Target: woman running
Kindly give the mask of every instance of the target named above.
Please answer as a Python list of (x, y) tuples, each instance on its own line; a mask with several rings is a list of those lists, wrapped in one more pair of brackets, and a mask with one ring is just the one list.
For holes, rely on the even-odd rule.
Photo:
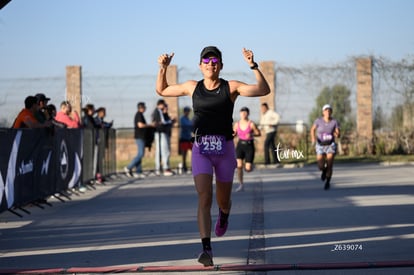
[(243, 57), (255, 76), (256, 84), (248, 84), (235, 80), (224, 80), (219, 76), (223, 66), (222, 52), (215, 46), (207, 46), (201, 52), (199, 62), (199, 68), (204, 77), (200, 81), (190, 80), (182, 83), (169, 85), (165, 74), (174, 54), (163, 54), (158, 58), (159, 68), (156, 85), (156, 91), (159, 96), (167, 97), (190, 96), (192, 100), (194, 117), (193, 116), (194, 141), (192, 151), (192, 171), (198, 198), (198, 206), (197, 215), (199, 231), (203, 249), (198, 258), (199, 262), (206, 266), (213, 266), (213, 257), (211, 243), (211, 212), (213, 193), (213, 172), (215, 173), (216, 183), (216, 200), (219, 208), (219, 212), (215, 228), (215, 234), (219, 237), (224, 235), (227, 229), (231, 205), (231, 195), (234, 170), (236, 166), (235, 151), (233, 140), (232, 117), (235, 100), (239, 96), (255, 97), (270, 94), (270, 88), (253, 57), (253, 51), (242, 48)]

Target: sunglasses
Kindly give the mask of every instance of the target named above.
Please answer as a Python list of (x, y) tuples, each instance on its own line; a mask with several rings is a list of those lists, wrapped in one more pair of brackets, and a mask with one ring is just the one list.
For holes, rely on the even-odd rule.
[(207, 64), (211, 63), (210, 62), (211, 60), (213, 64), (217, 64), (219, 62), (219, 58), (215, 57), (211, 57), (209, 58), (202, 58), (202, 63)]

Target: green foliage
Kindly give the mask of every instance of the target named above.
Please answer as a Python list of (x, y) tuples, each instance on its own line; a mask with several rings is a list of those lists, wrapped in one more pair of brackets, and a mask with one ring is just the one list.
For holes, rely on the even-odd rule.
[(402, 105), (398, 105), (393, 108), (390, 121), (391, 123), (392, 130), (399, 132), (403, 127), (403, 120), (404, 106)]
[(382, 106), (377, 106), (374, 111), (373, 118), (373, 129), (376, 130), (384, 128), (386, 125), (387, 127), (386, 122), (387, 120), (382, 108), (380, 107)]
[(332, 105), (333, 111), (333, 117), (338, 120), (341, 126), (341, 131), (344, 133), (353, 130), (355, 127), (355, 119), (352, 115), (352, 111), (350, 99), (351, 91), (346, 86), (338, 84), (332, 87), (325, 87), (320, 93), (316, 99), (316, 105), (313, 109), (309, 116), (309, 124), (312, 125), (316, 118), (320, 117), (322, 113), (322, 109), (323, 105), (328, 104)]

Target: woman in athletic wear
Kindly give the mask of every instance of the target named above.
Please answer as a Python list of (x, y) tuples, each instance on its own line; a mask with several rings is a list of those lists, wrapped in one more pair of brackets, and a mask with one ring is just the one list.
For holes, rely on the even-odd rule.
[(213, 266), (211, 239), (211, 212), (213, 193), (213, 170), (216, 178), (216, 199), (219, 209), (219, 213), (215, 228), (216, 236), (224, 236), (228, 226), (228, 221), (231, 205), (231, 194), (234, 171), (236, 166), (235, 151), (233, 140), (232, 117), (235, 99), (240, 95), (251, 97), (266, 95), (270, 93), (270, 88), (253, 57), (253, 52), (243, 48), (242, 52), (245, 61), (250, 67), (256, 78), (256, 84), (248, 84), (235, 80), (228, 81), (220, 78), (219, 74), (223, 67), (222, 52), (215, 46), (207, 46), (201, 52), (199, 63), (199, 68), (204, 77), (201, 81), (191, 80), (179, 84), (169, 85), (166, 78), (166, 72), (174, 54), (163, 54), (158, 58), (159, 68), (156, 86), (156, 91), (158, 95), (166, 97), (177, 96), (190, 96), (192, 100), (194, 117), (193, 116), (194, 141), (192, 151), (192, 171), (196, 190), (198, 194), (198, 224), (203, 250), (197, 260), (205, 266)]
[(261, 132), (260, 131), (254, 122), (249, 119), (249, 110), (246, 106), (240, 109), (240, 120), (234, 124), (233, 129), (234, 133), (238, 136), (238, 141), (236, 146), (237, 168), (237, 172), (239, 183), (239, 185), (235, 192), (244, 191), (243, 170), (243, 161), (245, 161), (244, 168), (246, 172), (251, 172), (253, 167), (252, 166), (254, 159), (255, 151), (254, 140), (254, 136), (260, 136)]
[(340, 127), (338, 121), (332, 117), (332, 108), (329, 104), (325, 104), (322, 109), (322, 117), (317, 118), (313, 124), (310, 131), (311, 138), (312, 144), (315, 144), (315, 151), (316, 149), (318, 168), (322, 171), (321, 176), (321, 180), (325, 182), (324, 190), (328, 190), (330, 187), (330, 183), (332, 175), (334, 158), (336, 151), (337, 147), (335, 142), (335, 138), (339, 138), (340, 134)]

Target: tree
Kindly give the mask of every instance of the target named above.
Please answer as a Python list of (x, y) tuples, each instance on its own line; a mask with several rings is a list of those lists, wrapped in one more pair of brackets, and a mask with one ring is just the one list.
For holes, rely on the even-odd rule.
[(328, 104), (332, 105), (333, 111), (333, 116), (337, 119), (340, 124), (342, 132), (346, 132), (354, 129), (355, 125), (355, 120), (352, 115), (352, 111), (350, 99), (351, 92), (346, 86), (338, 84), (332, 87), (325, 87), (320, 93), (316, 99), (316, 105), (310, 113), (309, 118), (310, 125), (312, 125), (316, 118), (321, 117), (322, 109), (323, 105)]
[(382, 108), (380, 107), (382, 106), (377, 106), (374, 112), (373, 124), (373, 128), (374, 130), (378, 130), (383, 129), (386, 125), (387, 127), (386, 122), (387, 120)]
[(393, 130), (398, 131), (399, 131), (402, 129), (403, 123), (403, 118), (404, 108), (402, 104), (395, 106), (393, 109), (391, 117), (391, 121), (393, 128)]

